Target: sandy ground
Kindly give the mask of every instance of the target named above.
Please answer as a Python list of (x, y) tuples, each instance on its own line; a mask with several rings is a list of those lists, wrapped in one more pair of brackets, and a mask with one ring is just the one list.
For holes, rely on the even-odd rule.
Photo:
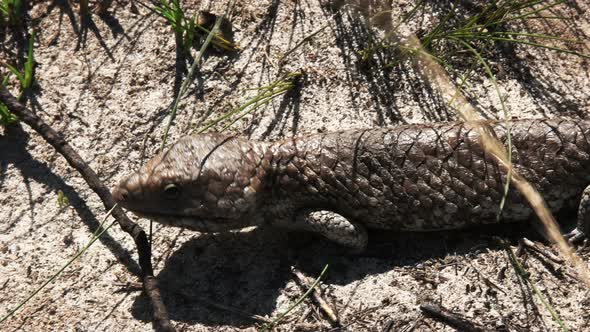
[[(492, 330), (551, 331), (559, 329), (531, 289), (519, 281), (504, 252), (491, 237), (495, 234), (515, 243), (523, 236), (540, 240), (533, 228), (526, 224), (427, 234), (372, 234), (368, 253), (350, 256), (323, 239), (264, 228), (225, 234), (202, 234), (154, 225), (154, 262), (170, 315), (177, 328), (183, 331), (249, 331), (262, 326), (248, 315), (276, 317), (302, 294), (290, 270), (293, 265), (315, 278), (327, 263), (329, 267), (322, 286), (326, 297), (338, 311), (345, 331), (379, 331), (389, 323), (397, 331), (451, 331), (449, 327), (422, 316), (418, 306), (423, 300), (438, 303)], [(336, 14), (324, 1), (239, 1), (231, 21), (242, 52), (232, 56), (217, 53), (208, 57), (182, 104), (171, 133), (171, 142), (252, 97), (257, 92), (250, 90), (276, 80), (279, 58), (305, 37), (327, 23), (328, 27), (291, 54), (285, 62), (284, 70), (305, 72), (297, 88), (236, 123), (231, 130), (259, 139), (273, 139), (309, 132), (450, 120), (456, 117), (406, 63), (389, 68), (384, 67), (395, 55), (379, 50), (368, 63), (361, 62), (359, 51), (370, 46), (370, 33), (348, 8)], [(174, 93), (175, 79), (175, 40), (168, 24), (139, 5), (135, 14), (127, 2), (115, 2), (106, 16), (93, 15), (89, 29), (80, 31), (77, 9), (64, 2), (38, 2), (30, 8), (31, 26), (39, 34), (35, 50), (39, 88), (29, 105), (66, 138), (110, 187), (158, 151)], [(65, 160), (28, 127), (19, 125), (0, 131), (0, 315), (6, 313), (60, 267), (88, 241), (105, 212), (99, 199)], [(144, 295), (123, 285), (138, 282), (136, 256), (131, 238), (115, 226), (56, 281), (0, 327), (4, 331), (142, 331), (151, 329), (149, 304)], [(586, 60), (527, 47), (507, 47), (490, 58), (512, 117), (584, 116), (590, 109), (590, 69)], [(554, 268), (555, 264), (530, 253), (522, 258), (532, 281), (572, 331), (590, 330), (590, 292), (580, 282)], [(590, 15), (583, 0), (558, 8), (569, 19), (555, 23), (542, 21), (538, 27), (559, 35), (587, 41), (590, 34)], [(488, 119), (501, 116), (498, 99), (489, 80), (482, 74), (467, 87), (467, 95)], [(316, 307), (305, 300), (277, 330), (331, 330)], [(192, 11), (204, 8), (220, 14), (222, 6), (196, 2), (184, 5)], [(65, 193), (71, 204), (63, 209), (58, 203), (58, 191)], [(573, 227), (574, 215), (560, 216), (565, 229)], [(238, 309), (247, 315), (217, 308), (211, 302)], [(578, 46), (588, 54), (588, 43)], [(429, 3), (434, 13), (441, 8)], [(393, 10), (408, 11), (408, 5)], [(138, 221), (147, 228), (147, 220)]]

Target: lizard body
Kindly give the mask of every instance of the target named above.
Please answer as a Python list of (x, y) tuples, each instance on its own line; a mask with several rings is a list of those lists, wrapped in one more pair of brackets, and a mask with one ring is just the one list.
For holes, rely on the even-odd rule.
[[(438, 123), (324, 133), (286, 139), (271, 143), (213, 133), (183, 138), (165, 152), (153, 158), (137, 172), (122, 180), (113, 191), (114, 198), (126, 208), (160, 222), (204, 232), (215, 232), (255, 225), (271, 225), (317, 232), (343, 245), (361, 249), (367, 242), (366, 228), (412, 231), (429, 231), (460, 228), (484, 223), (495, 222), (506, 181), (506, 173), (493, 158), (483, 151), (478, 132), (462, 123)], [(534, 185), (544, 198), (552, 213), (579, 201), (578, 226), (571, 236), (575, 238), (583, 237), (590, 219), (587, 212), (590, 178), (590, 122), (559, 119), (512, 120), (512, 160), (515, 170)], [(502, 222), (528, 220), (534, 212), (519, 192), (510, 188), (502, 214)], [(506, 128), (503, 122), (484, 123), (502, 143), (506, 141)]]

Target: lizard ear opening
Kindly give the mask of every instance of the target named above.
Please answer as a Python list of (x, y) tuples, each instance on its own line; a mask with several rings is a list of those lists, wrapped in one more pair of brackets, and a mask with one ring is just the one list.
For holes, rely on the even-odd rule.
[(180, 194), (180, 187), (177, 185), (173, 183), (169, 183), (171, 184), (167, 184), (164, 189), (164, 197), (167, 199), (176, 199)]

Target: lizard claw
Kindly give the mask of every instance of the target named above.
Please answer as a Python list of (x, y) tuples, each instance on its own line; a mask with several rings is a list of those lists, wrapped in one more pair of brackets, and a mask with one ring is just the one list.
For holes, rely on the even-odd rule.
[(572, 245), (578, 244), (581, 240), (583, 242), (582, 243), (581, 247), (586, 247), (588, 244), (588, 240), (585, 233), (578, 228), (576, 227), (575, 229), (568, 233), (564, 235), (565, 239)]

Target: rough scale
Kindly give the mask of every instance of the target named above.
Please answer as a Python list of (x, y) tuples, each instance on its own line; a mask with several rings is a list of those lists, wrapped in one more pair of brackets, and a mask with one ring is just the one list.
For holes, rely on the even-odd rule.
[[(216, 232), (256, 225), (271, 225), (317, 232), (340, 244), (358, 249), (365, 247), (367, 242), (366, 228), (424, 231), (461, 228), (466, 226), (495, 222), (506, 179), (505, 171), (482, 149), (479, 133), (461, 123), (439, 123), (316, 134), (269, 143), (218, 134), (202, 134), (182, 139), (165, 152), (153, 158), (137, 172), (122, 180), (113, 191), (114, 198), (127, 209), (162, 223), (204, 232)], [(579, 204), (578, 226), (570, 235), (572, 241), (583, 238), (590, 222), (590, 216), (586, 212), (590, 190), (590, 122), (559, 119), (513, 120), (512, 126), (513, 162), (515, 169), (538, 189), (552, 212)], [(510, 189), (502, 215), (502, 222), (528, 220), (532, 215), (532, 209), (516, 190)], [(485, 123), (503, 143), (506, 139), (506, 128), (502, 122)]]

